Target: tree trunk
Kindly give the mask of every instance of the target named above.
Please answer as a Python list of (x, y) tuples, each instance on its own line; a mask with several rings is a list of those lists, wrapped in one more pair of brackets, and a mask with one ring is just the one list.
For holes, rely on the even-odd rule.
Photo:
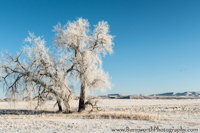
[(81, 84), (81, 90), (79, 103), (79, 107), (78, 112), (80, 112), (85, 109), (85, 85)]
[(61, 100), (58, 100), (57, 102), (58, 104), (59, 112), (62, 112), (62, 109)]

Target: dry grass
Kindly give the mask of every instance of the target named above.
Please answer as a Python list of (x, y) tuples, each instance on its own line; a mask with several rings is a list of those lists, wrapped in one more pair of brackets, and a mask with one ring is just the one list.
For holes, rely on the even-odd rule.
[(163, 120), (165, 119), (158, 116), (148, 114), (140, 113), (132, 113), (116, 112), (97, 112), (95, 113), (77, 113), (67, 114), (67, 117), (70, 118), (74, 118), (91, 119), (121, 119), (138, 120), (143, 120), (152, 121), (159, 120)]

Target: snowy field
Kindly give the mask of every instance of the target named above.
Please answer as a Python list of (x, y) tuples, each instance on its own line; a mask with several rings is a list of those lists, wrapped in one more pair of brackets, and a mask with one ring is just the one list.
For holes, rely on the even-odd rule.
[[(181, 132), (185, 129), (185, 132), (199, 132), (192, 129), (198, 129), (200, 133), (200, 99), (196, 99), (188, 100), (190, 99), (180, 100), (171, 99), (169, 100), (158, 100), (136, 99), (138, 100), (130, 99), (101, 99), (99, 102), (99, 108), (100, 106), (102, 111), (98, 112), (90, 113), (84, 113), (80, 114), (76, 113), (69, 114), (51, 113), (37, 113), (39, 114), (29, 113), (28, 115), (24, 112), (17, 114), (9, 114), (9, 110), (15, 111), (26, 110), (30, 111), (35, 108), (30, 106), (30, 102), (18, 102), (14, 104), (6, 102), (0, 102), (0, 133), (26, 132), (41, 133), (52, 133), (59, 132), (64, 133), (69, 132), (73, 133), (75, 132), (79, 133), (86, 132), (92, 133), (99, 132), (103, 133), (116, 132), (136, 132), (139, 128), (140, 132), (168, 132), (172, 131), (177, 132)], [(90, 115), (93, 116), (97, 115), (101, 116), (101, 114), (111, 114), (114, 116), (118, 114), (125, 115), (134, 116), (138, 116), (126, 119), (120, 118), (112, 118), (90, 117)], [(39, 110), (53, 111), (57, 111), (57, 106), (54, 108), (55, 101), (50, 101), (42, 108)], [(76, 109), (78, 104), (78, 100), (74, 100), (72, 109)]]

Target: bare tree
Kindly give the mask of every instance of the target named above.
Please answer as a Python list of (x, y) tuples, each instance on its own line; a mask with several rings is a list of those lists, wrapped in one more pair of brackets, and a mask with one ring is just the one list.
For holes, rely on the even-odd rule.
[(93, 33), (89, 28), (89, 24), (88, 20), (80, 18), (78, 20), (73, 22), (69, 22), (63, 27), (59, 24), (53, 28), (56, 33), (54, 40), (54, 44), (60, 48), (64, 49), (69, 58), (68, 63), (71, 67), (71, 72), (69, 73), (73, 76), (76, 81), (80, 83), (80, 93), (79, 108), (78, 110), (79, 112), (85, 109), (85, 99), (86, 91), (95, 89), (96, 90), (104, 90), (107, 88), (111, 88), (111, 83), (110, 85), (108, 73), (105, 73), (102, 68), (102, 63), (101, 56), (104, 55), (104, 56), (108, 53), (112, 54), (113, 50), (113, 36), (109, 34), (109, 27), (107, 22), (103, 21), (94, 26)]
[[(35, 37), (33, 33), (28, 33), (31, 35), (24, 40), (29, 43), (33, 46), (26, 45), (23, 49), (21, 53), (14, 57), (7, 53), (6, 55), (2, 55), (0, 65), (0, 73), (1, 83), (3, 83), (3, 86), (6, 91), (8, 96), (13, 97), (17, 95), (22, 94), (28, 95), (38, 100), (38, 106), (42, 105), (46, 101), (44, 97), (47, 97), (48, 95), (52, 95), (56, 97), (59, 111), (62, 111), (62, 107), (61, 102), (63, 101), (66, 108), (69, 112), (70, 107), (69, 103), (73, 93), (72, 86), (69, 84), (67, 75), (71, 70), (66, 63), (68, 60), (67, 55), (61, 52), (57, 56), (53, 56), (49, 50), (49, 49), (45, 47), (45, 40), (40, 37)], [(24, 62), (20, 61), (20, 58), (24, 58)]]

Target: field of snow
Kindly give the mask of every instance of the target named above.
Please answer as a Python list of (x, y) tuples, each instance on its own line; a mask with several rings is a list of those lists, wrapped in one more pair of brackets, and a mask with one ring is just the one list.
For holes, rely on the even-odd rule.
[[(185, 132), (198, 132), (196, 129), (200, 130), (200, 99), (191, 99), (178, 100), (172, 99), (168, 100), (136, 99), (100, 99), (99, 102), (99, 107), (101, 107), (101, 111), (92, 113), (80, 113), (82, 114), (74, 113), (70, 114), (52, 113), (41, 113), (35, 114), (30, 111), (35, 107), (31, 107), (29, 102), (19, 102), (15, 103), (4, 102), (0, 102), (0, 133), (27, 132), (39, 133), (40, 132), (46, 133), (47, 132), (51, 133), (60, 132), (64, 133), (69, 132), (73, 133), (76, 132), (80, 133), (85, 132), (89, 132), (93, 133), (98, 132), (106, 133), (113, 132), (134, 132), (138, 131), (143, 132), (173, 132), (181, 132), (185, 130)], [(54, 108), (55, 101), (50, 101), (42, 108), (39, 110), (53, 111), (57, 111), (57, 106)], [(112, 116), (116, 116), (120, 114), (122, 116), (133, 116), (133, 117), (125, 119), (124, 118), (100, 117), (103, 114), (109, 114)], [(74, 100), (72, 109), (76, 109), (78, 104), (78, 100)], [(9, 114), (9, 110), (13, 111), (20, 112), (18, 114)], [(26, 110), (31, 113), (21, 112), (19, 110)]]

